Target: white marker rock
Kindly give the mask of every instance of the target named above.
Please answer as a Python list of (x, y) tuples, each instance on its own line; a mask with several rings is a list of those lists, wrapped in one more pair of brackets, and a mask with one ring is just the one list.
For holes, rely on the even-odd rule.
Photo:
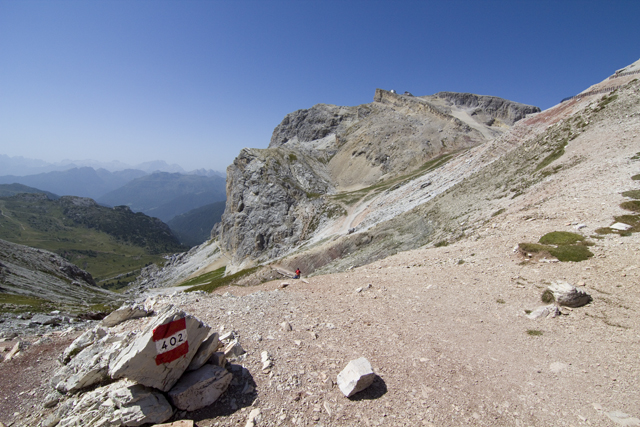
[(127, 378), (144, 385), (158, 389), (165, 392), (171, 389), (186, 370), (201, 344), (211, 328), (200, 320), (176, 307), (169, 306), (157, 314), (157, 319), (148, 325), (145, 330), (109, 363), (109, 376), (114, 379)]

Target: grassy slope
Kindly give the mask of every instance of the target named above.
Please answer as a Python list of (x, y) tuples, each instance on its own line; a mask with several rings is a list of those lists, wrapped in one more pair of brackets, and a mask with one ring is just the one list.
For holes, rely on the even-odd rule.
[[(159, 235), (146, 216), (128, 211), (120, 211), (99, 206), (68, 207), (61, 201), (53, 201), (42, 198), (17, 196), (8, 198), (0, 198), (0, 238), (13, 242), (33, 247), (45, 249), (57, 253), (91, 273), (99, 284), (104, 287), (113, 287), (134, 279), (137, 270), (150, 263), (158, 263), (162, 261), (162, 253), (183, 250), (172, 235)], [(121, 235), (105, 232), (105, 223), (116, 229), (124, 228), (129, 231), (128, 240)], [(73, 214), (73, 219), (69, 218), (69, 214)], [(104, 225), (97, 224), (100, 220)]]

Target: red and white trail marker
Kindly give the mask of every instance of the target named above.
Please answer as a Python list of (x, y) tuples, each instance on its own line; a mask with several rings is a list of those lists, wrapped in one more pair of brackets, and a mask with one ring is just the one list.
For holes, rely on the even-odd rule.
[(157, 365), (171, 362), (188, 353), (189, 349), (187, 335), (186, 323), (185, 318), (183, 318), (158, 326), (153, 331), (153, 341), (155, 342), (157, 351), (156, 362)]

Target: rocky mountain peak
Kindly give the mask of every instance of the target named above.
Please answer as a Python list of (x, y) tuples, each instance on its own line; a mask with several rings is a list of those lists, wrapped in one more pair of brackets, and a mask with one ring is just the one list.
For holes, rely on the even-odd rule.
[(530, 114), (537, 113), (541, 111), (539, 107), (524, 104), (507, 100), (493, 96), (479, 95), (468, 93), (444, 92), (437, 92), (433, 97), (446, 100), (457, 107), (468, 109), (471, 115), (481, 117), (487, 125), (491, 126), (497, 119), (510, 126)]
[(357, 114), (355, 107), (341, 107), (333, 105), (323, 104), (318, 104), (309, 109), (301, 109), (286, 115), (282, 122), (274, 129), (270, 143), (268, 148), (274, 148), (279, 147), (289, 142), (308, 142), (321, 139), (329, 135), (339, 132), (340, 127), (344, 128)]

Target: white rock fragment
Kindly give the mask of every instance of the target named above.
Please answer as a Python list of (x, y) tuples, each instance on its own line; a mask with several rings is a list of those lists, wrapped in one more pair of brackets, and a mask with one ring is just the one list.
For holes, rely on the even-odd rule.
[(283, 331), (287, 332), (292, 331), (292, 327), (290, 323), (287, 321), (285, 321), (280, 324), (280, 325)]
[(261, 411), (259, 408), (255, 408), (257, 409), (254, 409), (250, 412), (246, 422), (245, 427), (255, 427), (261, 420)]
[(272, 361), (270, 356), (268, 352), (266, 351), (262, 351), (261, 354), (262, 370), (264, 371), (272, 367)]
[(626, 231), (632, 228), (632, 226), (624, 223), (617, 222), (615, 223), (609, 227), (611, 229), (621, 231)]
[(225, 347), (224, 353), (226, 358), (229, 359), (235, 358), (242, 355), (243, 354), (247, 352), (242, 348), (242, 347), (237, 340), (235, 340), (231, 342)]
[(233, 331), (228, 331), (220, 336), (219, 339), (224, 342), (228, 342), (232, 340), (236, 337), (236, 333)]
[(558, 305), (573, 307), (579, 307), (588, 304), (592, 299), (588, 293), (582, 289), (578, 289), (566, 282), (562, 281), (557, 281), (548, 286), (548, 288), (553, 294), (555, 300)]
[(19, 356), (20, 355), (20, 351), (26, 347), (26, 343), (21, 341), (18, 341), (9, 352), (7, 355), (5, 355), (4, 361), (7, 362)]
[(370, 284), (365, 285), (367, 286), (361, 287), (356, 288), (355, 293), (361, 293), (362, 291), (370, 289), (373, 286)]
[(549, 317), (554, 318), (560, 315), (560, 311), (556, 305), (552, 304), (551, 305), (543, 306), (539, 307), (526, 316), (530, 319), (534, 319), (547, 318)]
[(182, 410), (191, 411), (197, 410), (210, 405), (216, 401), (228, 387), (232, 379), (232, 374), (222, 367), (206, 364), (197, 370), (184, 374), (171, 390), (168, 392), (168, 396), (174, 406)]
[(366, 358), (362, 357), (361, 358), (350, 361), (344, 369), (337, 375), (337, 383), (344, 396), (349, 397), (369, 387), (374, 382), (375, 375), (369, 362)]
[(101, 322), (101, 326), (108, 327), (112, 327), (117, 325), (127, 320), (139, 318), (148, 316), (154, 311), (149, 311), (142, 306), (144, 305), (132, 303), (134, 304), (125, 304), (105, 317)]
[(640, 426), (640, 419), (637, 418), (620, 411), (614, 411), (606, 413), (607, 417), (617, 424), (622, 426), (629, 427), (633, 427)]

